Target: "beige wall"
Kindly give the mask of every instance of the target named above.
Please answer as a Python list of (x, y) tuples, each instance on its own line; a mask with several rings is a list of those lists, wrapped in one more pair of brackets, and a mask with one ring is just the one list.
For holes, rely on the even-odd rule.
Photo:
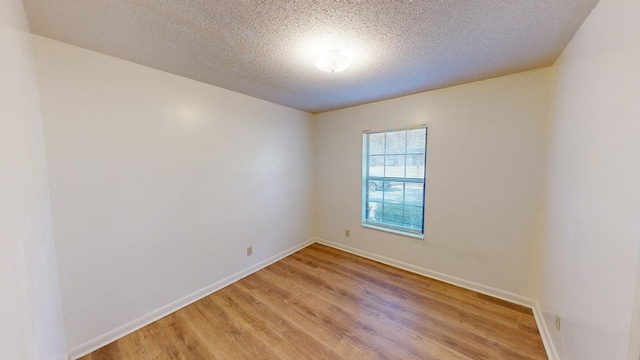
[[(309, 114), (40, 37), (34, 37), (38, 80), (41, 92), (45, 142), (67, 335), (71, 354), (81, 353), (123, 334), (175, 305), (185, 305), (184, 298), (242, 272), (267, 259), (311, 239), (311, 156), (312, 128)], [(246, 257), (247, 246), (253, 246), (253, 257)]]
[(0, 359), (22, 360), (27, 359), (60, 360), (65, 358), (65, 351), (61, 309), (55, 253), (51, 225), (51, 216), (47, 184), (38, 93), (31, 41), (22, 4), (19, 0), (0, 0), (0, 213)]
[[(547, 68), (320, 114), (315, 117), (316, 139), (315, 169), (316, 173), (316, 235), (320, 238), (420, 270), (512, 300), (527, 303), (534, 297), (538, 242), (540, 227), (547, 132), (549, 76), (551, 70)], [(362, 131), (369, 129), (387, 129), (422, 123), (428, 123), (427, 183), (425, 218), (425, 240), (419, 240), (361, 227), (361, 185)], [(351, 229), (351, 237), (345, 237), (345, 229)]]
[[(547, 233), (543, 244), (539, 300), (546, 323), (561, 359), (580, 360), (626, 359), (629, 342), (637, 344), (637, 339), (630, 338), (631, 317), (634, 306), (634, 291), (640, 233), (640, 45), (640, 3), (636, 0), (601, 0), (554, 66), (552, 125), (549, 166), (549, 190), (547, 212)], [(557, 332), (553, 325), (556, 312), (562, 316), (561, 332)], [(638, 360), (637, 349), (633, 349), (631, 359)]]

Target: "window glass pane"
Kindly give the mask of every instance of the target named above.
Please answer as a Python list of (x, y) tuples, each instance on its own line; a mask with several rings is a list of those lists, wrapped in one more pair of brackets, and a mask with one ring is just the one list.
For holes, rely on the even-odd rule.
[(422, 207), (408, 206), (404, 206), (404, 216), (403, 221), (405, 226), (413, 228), (422, 228), (423, 218), (423, 211)]
[(406, 131), (395, 131), (386, 133), (386, 146), (385, 148), (386, 154), (401, 154), (405, 153), (406, 146), (405, 145), (406, 135)]
[(383, 195), (381, 191), (382, 191), (384, 185), (384, 181), (372, 180), (370, 179), (368, 182), (368, 187), (367, 191), (368, 191), (369, 200), (378, 201), (382, 202), (383, 198), (382, 197)]
[(376, 222), (380, 220), (382, 216), (382, 203), (380, 202), (373, 201), (369, 201), (367, 205), (366, 213), (366, 220), (374, 222)]
[(425, 173), (424, 159), (424, 155), (407, 155), (406, 178), (424, 179)]
[(369, 176), (378, 177), (383, 177), (384, 175), (384, 168), (385, 156), (369, 156), (369, 165), (368, 163), (369, 169), (368, 168), (369, 173)]
[(363, 185), (363, 222), (416, 234), (423, 234), (424, 214), (424, 201), (426, 161), (426, 128), (365, 134), (363, 137), (365, 142), (363, 157), (366, 163)]
[(405, 183), (405, 199), (404, 203), (407, 205), (418, 206), (422, 206), (424, 200), (423, 185), (422, 183)]
[(426, 129), (417, 129), (413, 130), (407, 130), (407, 153), (418, 153), (425, 154), (425, 145)]
[(369, 155), (384, 154), (385, 144), (385, 133), (377, 133), (375, 134), (370, 134), (369, 137)]
[(395, 182), (385, 181), (384, 184), (385, 187), (382, 189), (383, 195), (382, 193), (383, 201), (386, 203), (404, 204), (404, 182)]
[(387, 203), (386, 201), (383, 205), (382, 223), (383, 222), (393, 226), (402, 226), (404, 222), (403, 219), (404, 215), (403, 210), (403, 204)]
[(385, 168), (384, 177), (404, 177), (405, 171), (404, 160), (405, 162), (405, 155), (389, 155), (385, 157)]

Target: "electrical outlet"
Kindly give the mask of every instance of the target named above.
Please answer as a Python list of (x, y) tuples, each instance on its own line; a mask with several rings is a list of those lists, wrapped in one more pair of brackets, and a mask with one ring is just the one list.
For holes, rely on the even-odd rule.
[(558, 332), (559, 330), (560, 332), (561, 322), (561, 316), (558, 314), (556, 314), (555, 321), (555, 326)]
[(246, 250), (247, 256), (251, 256), (252, 254), (252, 247), (250, 246), (249, 248), (248, 246)]
[(350, 237), (350, 230), (348, 229), (345, 230), (345, 235), (346, 237)]

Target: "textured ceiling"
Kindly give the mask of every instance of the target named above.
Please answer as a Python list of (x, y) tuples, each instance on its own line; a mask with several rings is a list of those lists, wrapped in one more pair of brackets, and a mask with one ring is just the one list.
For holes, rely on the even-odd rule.
[[(252, 0), (24, 0), (30, 28), (33, 33), (214, 85), (295, 108), (315, 113), (551, 65), (597, 2), (597, 0), (362, 0)], [(320, 51), (337, 49), (353, 58), (353, 64), (342, 72), (333, 74), (321, 72), (313, 64)]]

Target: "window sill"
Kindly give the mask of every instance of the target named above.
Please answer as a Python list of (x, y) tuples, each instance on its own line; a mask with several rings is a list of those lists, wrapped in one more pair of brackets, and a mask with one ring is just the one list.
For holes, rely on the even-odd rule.
[(416, 239), (423, 240), (424, 238), (424, 234), (414, 233), (393, 228), (370, 224), (368, 223), (362, 223), (361, 226), (365, 228), (392, 233), (398, 235), (409, 237)]

